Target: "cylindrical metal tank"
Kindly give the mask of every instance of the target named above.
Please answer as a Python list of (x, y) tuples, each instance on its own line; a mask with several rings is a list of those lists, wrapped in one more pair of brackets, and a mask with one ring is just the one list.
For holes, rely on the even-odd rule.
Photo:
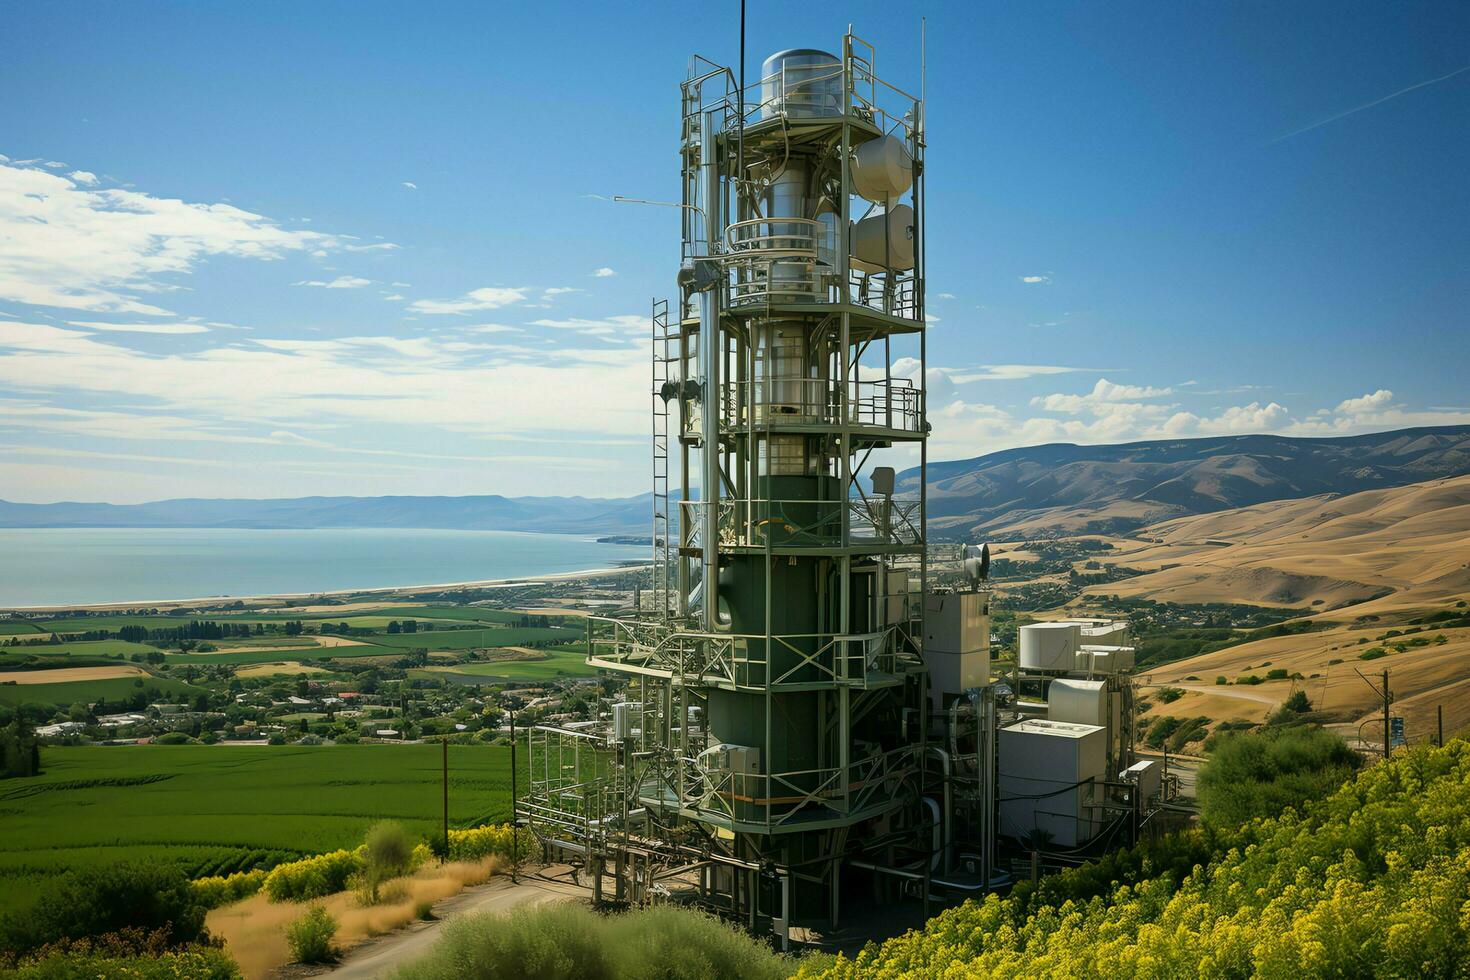
[(1070, 670), (1074, 668), (1076, 654), (1080, 641), (1081, 626), (1075, 623), (1052, 623), (1030, 624), (1019, 628), (1019, 666), (1024, 670)]
[(850, 173), (853, 191), (872, 203), (885, 204), (908, 191), (913, 184), (913, 161), (904, 140), (890, 134), (860, 144), (853, 153)]
[(853, 264), (864, 271), (873, 272), (886, 270), (905, 271), (913, 268), (915, 259), (915, 238), (914, 215), (912, 208), (905, 204), (899, 204), (884, 212), (875, 213), (853, 225), (852, 240)]
[(843, 71), (841, 59), (833, 54), (813, 49), (789, 49), (769, 56), (762, 65), (761, 100), (760, 119), (771, 118), (784, 113), (790, 119), (838, 116), (842, 114)]

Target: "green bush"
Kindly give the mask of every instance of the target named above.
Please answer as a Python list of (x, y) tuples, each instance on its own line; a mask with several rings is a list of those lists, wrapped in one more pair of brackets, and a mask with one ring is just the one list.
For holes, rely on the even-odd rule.
[(1218, 675), (1215, 680), (1215, 685), (1227, 685), (1230, 683), (1228, 677), (1224, 675)]
[[(132, 929), (98, 938), (63, 942), (49, 946), (2, 972), (10, 980), (90, 980), (94, 978), (127, 978), (131, 980), (238, 980), (240, 974), (232, 958), (222, 948), (201, 944), (188, 944), (170, 948), (162, 935)], [(0, 954), (0, 969), (5, 958)]]
[(361, 870), (362, 863), (356, 853), (344, 850), (333, 852), (279, 865), (271, 869), (262, 886), (272, 902), (308, 900), (341, 891), (347, 887), (348, 879)]
[(194, 880), (191, 884), (196, 896), (205, 909), (213, 909), (236, 902), (259, 892), (265, 883), (268, 873), (264, 870), (247, 871), (224, 876), (214, 876)]
[(1238, 685), (1248, 685), (1253, 686), (1263, 683), (1262, 678), (1256, 675), (1244, 675), (1237, 677), (1235, 683)]
[(1349, 779), (1362, 762), (1340, 737), (1317, 727), (1297, 726), (1234, 734), (1220, 741), (1198, 775), (1198, 792), (1202, 820), (1215, 829), (1235, 828), (1257, 817), (1277, 817), (1288, 807), (1300, 808), (1303, 804), (1327, 795)]
[(604, 980), (686, 980), (786, 978), (799, 961), (772, 952), (761, 942), (733, 926), (697, 911), (665, 906), (606, 917), (578, 905), (553, 905), (532, 909), (518, 909), (506, 915), (481, 914), (452, 920), (430, 954), (396, 973), (399, 980), (497, 980), (530, 977), (546, 980), (597, 978)]
[(1284, 668), (1273, 668), (1266, 675), (1265, 680), (1270, 681), (1287, 679), (1289, 676), (1289, 671)]
[(361, 881), (359, 890), (368, 905), (377, 902), (381, 885), (385, 882), (408, 872), (414, 860), (415, 842), (402, 825), (392, 821), (380, 821), (369, 829), (361, 849)]
[(31, 906), (10, 911), (0, 922), (0, 949), (21, 954), (52, 943), (95, 937), (131, 928), (159, 934), (169, 947), (206, 939), (205, 910), (186, 876), (172, 866), (122, 863), (90, 869), (86, 873), (70, 872), (50, 880), (39, 889)]
[(336, 920), (322, 905), (314, 905), (302, 916), (287, 926), (286, 937), (293, 957), (296, 962), (311, 964), (331, 962), (337, 958), (337, 951), (332, 943), (339, 925)]
[(1378, 659), (1388, 655), (1388, 651), (1380, 646), (1375, 646), (1359, 654), (1359, 659), (1365, 661)]
[(1179, 688), (1167, 687), (1163, 687), (1157, 692), (1157, 696), (1160, 701), (1167, 704), (1178, 700), (1184, 695), (1185, 691)]
[(820, 970), (803, 968), (797, 976), (843, 980), (933, 977), (1269, 977), (1464, 977), (1470, 964), (1470, 939), (1463, 920), (1470, 873), (1470, 744), (1455, 742), (1441, 750), (1418, 746), (1366, 771), (1301, 812), (1255, 821), (1217, 839), (1209, 856), (1180, 883), (1167, 871), (1120, 877), (1111, 888), (1039, 907), (1029, 904), (1023, 888), (1007, 899), (993, 895), (942, 913), (921, 928)]

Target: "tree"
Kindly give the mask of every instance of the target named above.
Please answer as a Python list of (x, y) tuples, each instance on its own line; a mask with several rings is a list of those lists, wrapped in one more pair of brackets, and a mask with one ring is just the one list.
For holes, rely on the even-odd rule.
[(410, 619), (402, 622), (401, 627), (403, 632), (408, 633), (416, 633), (418, 630), (418, 625), (416, 621)]
[(387, 634), (394, 635), (401, 633), (401, 627), (399, 621), (393, 620), (388, 623), (387, 630)]
[(1198, 774), (1198, 790), (1202, 819), (1210, 828), (1233, 829), (1257, 817), (1277, 817), (1288, 807), (1299, 808), (1336, 790), (1358, 770), (1362, 760), (1340, 737), (1319, 727), (1296, 725), (1228, 735), (1220, 742)]

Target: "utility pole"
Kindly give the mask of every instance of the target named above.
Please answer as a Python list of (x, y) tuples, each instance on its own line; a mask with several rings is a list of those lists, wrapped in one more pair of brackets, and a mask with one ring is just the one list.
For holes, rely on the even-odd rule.
[(512, 810), (511, 818), (512, 838), (511, 875), (513, 884), (517, 882), (518, 860), (518, 825), (516, 815), (517, 793), (517, 770), (515, 720), (515, 712), (512, 708), (508, 712), (510, 719), (511, 756)]
[(1383, 753), (1385, 761), (1390, 757), (1391, 747), (1391, 725), (1390, 710), (1392, 699), (1389, 683), (1389, 672), (1386, 668), (1382, 674), (1382, 684), (1381, 688), (1355, 668), (1355, 673), (1382, 699), (1383, 707)]
[(442, 752), (442, 831), (443, 851), (441, 859), (441, 863), (447, 862), (449, 858), (448, 816), (449, 810), (448, 766), (448, 735), (441, 740)]
[(1391, 725), (1390, 714), (1391, 696), (1389, 686), (1389, 672), (1385, 667), (1382, 677), (1384, 724), (1384, 759), (1388, 761), (1391, 751)]

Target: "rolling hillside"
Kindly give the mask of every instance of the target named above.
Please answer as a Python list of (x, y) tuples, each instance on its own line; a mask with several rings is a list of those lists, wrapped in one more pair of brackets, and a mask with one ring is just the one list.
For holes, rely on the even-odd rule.
[(1134, 543), (1115, 537), (1108, 561), (1146, 574), (1088, 587), (1075, 605), (1083, 608), (1101, 594), (1184, 604), (1238, 603), (1307, 609), (1312, 631), (1254, 640), (1150, 669), (1144, 683), (1184, 691), (1175, 701), (1154, 703), (1144, 717), (1208, 718), (1211, 726), (1226, 722), (1261, 722), (1295, 690), (1306, 692), (1316, 717), (1353, 739), (1361, 731), (1370, 745), (1382, 738), (1381, 701), (1357, 671), (1376, 678), (1387, 668), (1395, 698), (1394, 715), (1404, 716), (1410, 740), (1433, 735), (1441, 707), (1447, 734), (1470, 725), (1470, 475), (1388, 489), (1281, 501), (1162, 522), (1135, 532)]
[(1146, 575), (1092, 587), (1088, 591), (1184, 603), (1227, 602), (1330, 609), (1352, 604), (1357, 615), (1426, 606), (1470, 595), (1470, 475), (1389, 489), (1275, 502), (1155, 524), (1136, 533), (1140, 545), (1112, 553), (1115, 564), (1149, 571)]
[[(938, 537), (986, 539), (1124, 532), (1175, 518), (1316, 495), (1353, 493), (1470, 473), (1470, 426), (1410, 429), (1345, 438), (1315, 439), (1254, 435), (1093, 446), (1061, 444), (1002, 451), (973, 459), (930, 464), (930, 530)], [(912, 488), (919, 475), (910, 469), (900, 479)]]

